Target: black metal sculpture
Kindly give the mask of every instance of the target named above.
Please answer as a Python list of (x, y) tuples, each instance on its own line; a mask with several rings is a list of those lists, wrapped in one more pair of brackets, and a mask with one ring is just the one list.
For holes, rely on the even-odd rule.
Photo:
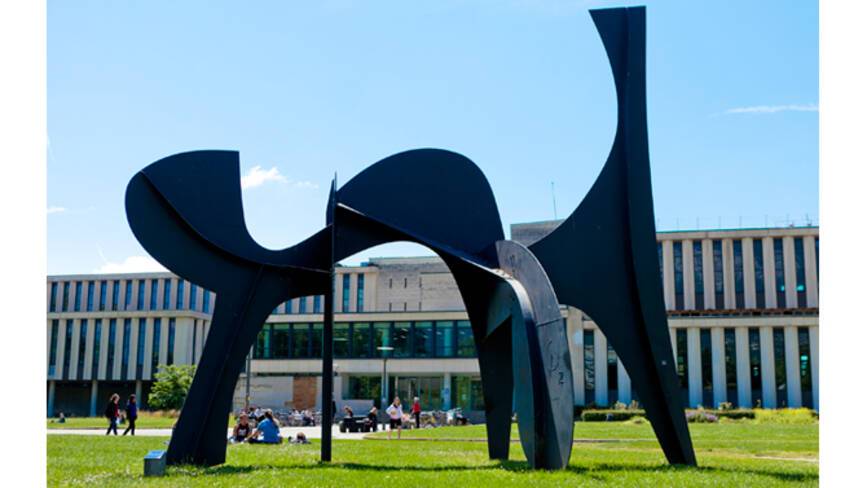
[(512, 411), (516, 411), (523, 450), (531, 467), (553, 469), (567, 466), (572, 448), (573, 414), (572, 369), (560, 303), (576, 306), (591, 315), (610, 341), (632, 379), (667, 458), (671, 463), (696, 464), (680, 401), (658, 272), (647, 144), (644, 66), (645, 21), (643, 8), (592, 10), (592, 15), (607, 50), (617, 88), (618, 123), (612, 151), (596, 183), (574, 213), (552, 233), (529, 247), (505, 239), (493, 193), (478, 166), (459, 154), (437, 149), (420, 149), (400, 153), (373, 164), (338, 189), (332, 184), (324, 228), (296, 246), (278, 251), (264, 249), (253, 240), (245, 226), (240, 195), (238, 153), (226, 151), (199, 151), (174, 155), (151, 164), (134, 176), (126, 191), (127, 216), (134, 234), (152, 256), (183, 278), (216, 292), (218, 297), (208, 337), (195, 378), (169, 445), (168, 462), (213, 465), (225, 462), (225, 429), (234, 387), (247, 354), (268, 314), (279, 304), (294, 297), (325, 294), (326, 302), (323, 344), (323, 460), (330, 460), (333, 297), (333, 267), (339, 260), (376, 245), (399, 240), (422, 243), (440, 255), (455, 277), (472, 325), (482, 379), (490, 458), (508, 458)]

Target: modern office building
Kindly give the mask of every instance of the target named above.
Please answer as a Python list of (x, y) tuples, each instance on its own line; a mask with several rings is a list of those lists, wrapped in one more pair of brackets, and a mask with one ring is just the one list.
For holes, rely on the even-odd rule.
[[(789, 407), (802, 406), (818, 408), (818, 258), (819, 232), (817, 227), (662, 232), (658, 234), (660, 267), (672, 343), (680, 377), (684, 406), (715, 406), (724, 401), (741, 406)], [(335, 396), (337, 400), (374, 400), (378, 405), (384, 395), (419, 396), (425, 409), (460, 407), (478, 418), (483, 408), (480, 378), (471, 329), (458, 290), (446, 266), (437, 258), (374, 258), (360, 266), (337, 268), (335, 300)], [(111, 393), (137, 393), (144, 407), (158, 367), (168, 364), (196, 364), (205, 344), (216, 295), (168, 273), (49, 276), (47, 286), (48, 414), (96, 415)], [(250, 403), (275, 408), (318, 408), (321, 377), (322, 298), (317, 296), (294, 299), (278, 306), (268, 318), (251, 352), (250, 374), (242, 373), (236, 387), (235, 406), (243, 406), (249, 388)], [(628, 376), (592, 318), (571, 307), (561, 307), (572, 358), (575, 405), (606, 405), (637, 400)], [(512, 225), (512, 238), (527, 245), (556, 227), (557, 221)], [(387, 371), (387, 392), (381, 389), (384, 367)]]

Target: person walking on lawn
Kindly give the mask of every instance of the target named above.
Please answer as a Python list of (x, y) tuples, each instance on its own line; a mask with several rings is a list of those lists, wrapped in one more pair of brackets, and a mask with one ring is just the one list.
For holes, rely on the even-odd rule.
[(397, 437), (399, 440), (401, 435), (403, 413), (399, 397), (395, 396), (392, 404), (386, 409), (386, 413), (389, 415), (390, 423), (390, 429), (388, 432), (388, 439), (391, 440), (391, 433), (396, 427), (398, 432)]
[(117, 436), (117, 424), (119, 416), (119, 408), (118, 403), (119, 399), (119, 395), (116, 393), (112, 395), (104, 413), (106, 417), (109, 421), (109, 425), (105, 435), (109, 435), (112, 431)]
[(412, 407), (411, 413), (415, 420), (415, 428), (418, 429), (420, 428), (420, 419), (421, 409), (419, 399), (418, 397), (414, 397), (414, 401)]
[(127, 422), (128, 420), (128, 425), (122, 435), (129, 433), (133, 436), (135, 435), (135, 424), (137, 417), (137, 408), (136, 397), (133, 393), (129, 398), (125, 408), (126, 416)]

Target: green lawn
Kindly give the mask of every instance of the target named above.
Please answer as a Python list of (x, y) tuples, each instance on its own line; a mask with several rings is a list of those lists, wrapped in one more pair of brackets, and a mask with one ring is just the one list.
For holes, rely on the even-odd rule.
[[(108, 423), (105, 417), (75, 417), (73, 418), (67, 418), (65, 423), (58, 423), (56, 418), (51, 418), (47, 419), (47, 429), (107, 429)], [(177, 419), (172, 417), (158, 415), (147, 412), (141, 412), (135, 424), (137, 429), (167, 429), (171, 428)], [(234, 418), (230, 417), (227, 426), (234, 426)], [(126, 423), (117, 425), (122, 430), (126, 428)]]
[(488, 460), (485, 443), (471, 440), (484, 437), (484, 426), (458, 427), (406, 432), (406, 439), (416, 436), (435, 437), (439, 440), (402, 441), (372, 440), (334, 442), (333, 464), (318, 463), (319, 444), (270, 446), (252, 445), (228, 446), (227, 463), (214, 468), (171, 467), (166, 478), (142, 478), (142, 457), (148, 450), (165, 448), (166, 438), (48, 435), (48, 482), (50, 486), (100, 485), (105, 486), (131, 486), (135, 485), (231, 487), (246, 486), (361, 486), (448, 486), (454, 488), (477, 486), (654, 486), (816, 486), (818, 482), (818, 425), (730, 424), (690, 424), (700, 468), (671, 467), (667, 465), (649, 426), (607, 423), (577, 423), (575, 437), (579, 439), (615, 439), (619, 442), (581, 442), (575, 444), (569, 468), (558, 472), (528, 471), (519, 442), (512, 443), (510, 462), (497, 462)]

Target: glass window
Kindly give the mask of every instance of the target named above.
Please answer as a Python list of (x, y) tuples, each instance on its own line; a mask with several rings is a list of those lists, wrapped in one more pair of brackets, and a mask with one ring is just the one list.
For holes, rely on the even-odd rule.
[(798, 327), (799, 366), (800, 384), (802, 395), (802, 402), (805, 407), (814, 408), (812, 396), (812, 382), (809, 329), (806, 327)]
[(145, 280), (139, 280), (138, 283), (137, 301), (137, 305), (136, 310), (144, 310), (144, 306), (145, 284)]
[(95, 281), (89, 281), (88, 283), (87, 290), (86, 311), (93, 311), (94, 304), (95, 286)]
[(702, 249), (702, 245), (701, 241), (693, 241), (693, 255), (694, 277), (695, 299), (695, 308), (698, 310), (704, 310), (704, 305), (703, 260)]
[(348, 381), (349, 399), (356, 399), (373, 400), (374, 404), (379, 409), (381, 405), (381, 387), (382, 379), (378, 376), (350, 376)]
[(271, 324), (264, 324), (258, 334), (253, 353), (253, 357), (256, 359), (269, 359), (271, 350)]
[(176, 297), (176, 304), (175, 309), (179, 310), (183, 309), (184, 293), (184, 280), (178, 280), (178, 283)]
[(410, 322), (394, 322), (393, 343), (394, 348), (393, 357), (401, 358), (410, 357), (411, 355), (410, 333), (411, 331)]
[(110, 380), (114, 379), (113, 371), (115, 362), (115, 343), (117, 331), (116, 330), (116, 319), (110, 319), (109, 322), (107, 358), (106, 379)]
[(663, 250), (663, 246), (661, 242), (657, 242), (658, 262), (659, 271), (660, 275), (660, 282), (664, 288), (664, 269)]
[(64, 282), (63, 287), (62, 307), (62, 311), (68, 311), (69, 293), (69, 282)]
[(88, 323), (88, 319), (82, 319), (80, 322), (80, 331), (78, 347), (77, 376), (77, 380), (83, 380), (84, 378), (85, 354), (86, 350)]
[(171, 279), (163, 279), (164, 286), (163, 291), (163, 306), (162, 304), (164, 310), (169, 310), (171, 307)]
[(191, 282), (190, 287), (189, 309), (195, 311), (197, 303), (196, 304), (197, 298), (197, 285)]
[(292, 312), (292, 299), (288, 300), (284, 303), (284, 313), (289, 314), (293, 313)]
[(101, 281), (100, 286), (100, 293), (98, 309), (100, 311), (106, 310), (107, 294), (107, 288), (108, 286), (107, 281)]
[(272, 353), (270, 357), (283, 359), (284, 358), (289, 358), (290, 330), (289, 324), (283, 323), (272, 325), (271, 349)]
[(376, 322), (373, 324), (374, 344), (374, 354), (378, 357), (393, 357), (392, 352), (383, 351), (378, 348), (383, 347), (392, 347), (391, 332), (391, 325), (387, 322)]
[(57, 349), (57, 338), (59, 330), (59, 320), (54, 318), (51, 322), (51, 335), (49, 355), (49, 366), (48, 375), (50, 378), (54, 377), (56, 369)]
[(595, 397), (595, 359), (594, 334), (592, 330), (583, 330), (584, 362), (584, 373), (585, 395), (585, 405), (592, 404)]
[(367, 358), (372, 357), (371, 348), (373, 337), (370, 323), (354, 323), (352, 329), (352, 357), (361, 358)]
[(130, 353), (131, 329), (131, 319), (127, 318), (125, 320), (124, 318), (123, 333), (122, 352), (121, 379), (129, 379), (128, 374), (128, 369)]
[(143, 372), (146, 329), (146, 318), (140, 318), (138, 325), (137, 351), (136, 364), (136, 379), (141, 379)]
[(677, 370), (680, 382), (682, 403), (685, 407), (689, 406), (689, 371), (688, 352), (687, 331), (683, 329), (676, 329), (677, 360)]
[(81, 304), (82, 286), (82, 282), (76, 282), (75, 287), (75, 292), (74, 311), (81, 311)]
[(149, 310), (157, 310), (158, 296), (158, 279), (153, 279), (149, 281), (151, 285), (150, 294), (150, 306)]
[(711, 344), (710, 329), (700, 329), (700, 337), (702, 380), (702, 405), (708, 408), (716, 408), (717, 406), (713, 404), (713, 370)]
[(484, 401), (482, 393), (481, 382), (480, 378), (461, 375), (452, 376), (452, 393), (454, 401), (453, 406), (469, 411), (472, 410), (484, 410)]
[(207, 314), (210, 313), (210, 309), (211, 293), (209, 290), (203, 290), (203, 313)]
[(455, 342), (456, 337), (454, 331), (454, 323), (451, 321), (436, 321), (435, 346), (435, 353), (437, 357), (451, 357), (455, 355)]
[(193, 320), (193, 336), (191, 346), (191, 360), (192, 364), (196, 364), (196, 350), (197, 340), (198, 320)]
[(310, 324), (292, 324), (291, 329), (291, 336), (292, 358), (307, 358), (311, 357), (310, 346)]
[(782, 238), (775, 238), (773, 241), (775, 279), (777, 302), (777, 308), (786, 308), (785, 276)]
[(413, 357), (433, 357), (434, 353), (434, 342), (433, 323), (428, 321), (424, 321), (422, 322), (415, 322), (413, 336), (413, 349), (412, 353)]
[(796, 287), (798, 307), (806, 307), (806, 289), (805, 285), (806, 281), (805, 276), (805, 263), (803, 239), (802, 237), (796, 237), (794, 240), (795, 260), (796, 282)]
[(617, 366), (617, 357), (612, 345), (609, 341), (607, 344), (607, 383), (609, 403), (613, 404), (616, 400), (617, 396), (618, 381)]
[(73, 332), (73, 325), (74, 321), (69, 318), (66, 322), (66, 331), (64, 343), (64, 351), (63, 374), (63, 379), (69, 379), (69, 371), (71, 359), (72, 340)]
[(783, 328), (776, 326), (773, 330), (774, 354), (775, 369), (777, 397), (777, 404), (778, 408), (785, 408), (787, 405), (787, 382), (785, 354), (785, 341)]
[(344, 322), (340, 323), (335, 323), (333, 331), (333, 349), (334, 357), (339, 358), (345, 358), (349, 357), (350, 325), (349, 323)]
[(321, 307), (321, 302), (322, 296), (316, 294), (313, 298), (313, 312), (316, 313), (320, 313), (322, 312)]
[(456, 328), (457, 332), (457, 357), (475, 357), (476, 355), (475, 343), (471, 326), (469, 321), (463, 320), (461, 321), (457, 321)]
[(351, 309), (349, 308), (350, 300), (350, 274), (347, 273), (342, 276), (343, 287), (342, 290), (342, 311), (347, 312)]
[(159, 365), (161, 330), (161, 318), (155, 318), (153, 322), (153, 329), (151, 365), (151, 376), (155, 375), (158, 371)]
[(176, 318), (169, 318), (168, 334), (167, 347), (167, 357), (166, 364), (170, 365), (174, 364), (174, 352), (175, 338)]
[(734, 280), (736, 308), (741, 309), (745, 308), (744, 287), (744, 275), (743, 256), (742, 241), (738, 239), (733, 241)]
[(761, 239), (755, 239), (753, 242), (754, 268), (754, 272), (757, 308), (765, 308), (764, 268), (763, 243)]
[(102, 319), (95, 319), (93, 341), (91, 347), (93, 352), (92, 354), (92, 358), (91, 379), (98, 379), (99, 365), (101, 344), (102, 324)]
[(356, 306), (356, 312), (364, 312), (364, 295), (365, 275), (361, 273), (357, 275), (357, 283)]
[(715, 309), (725, 309), (723, 268), (722, 245), (721, 240), (712, 240), (713, 260), (714, 289), (715, 295)]
[[(724, 342), (726, 385), (726, 400), (734, 405), (739, 406), (737, 391), (737, 353), (735, 333), (734, 329), (727, 327), (724, 331)], [(748, 405), (742, 407), (748, 408)]]
[(683, 262), (682, 241), (676, 241), (673, 243), (674, 271), (675, 299), (675, 310), (684, 310), (684, 295), (683, 272)]
[(119, 309), (120, 280), (114, 280), (112, 284), (112, 294), (111, 311), (115, 311)]
[(52, 282), (50, 287), (49, 310), (51, 312), (56, 312), (56, 300), (57, 286), (57, 282)]
[(751, 385), (753, 406), (758, 407), (763, 406), (762, 381), (761, 370), (761, 348), (758, 328), (749, 328), (750, 367)]
[(311, 347), (312, 357), (318, 358), (322, 358), (323, 340), (322, 342), (323, 332), (323, 323), (313, 323), (311, 331)]
[(307, 313), (307, 297), (300, 297), (299, 300), (299, 305), (298, 309), (300, 314), (304, 314)]

